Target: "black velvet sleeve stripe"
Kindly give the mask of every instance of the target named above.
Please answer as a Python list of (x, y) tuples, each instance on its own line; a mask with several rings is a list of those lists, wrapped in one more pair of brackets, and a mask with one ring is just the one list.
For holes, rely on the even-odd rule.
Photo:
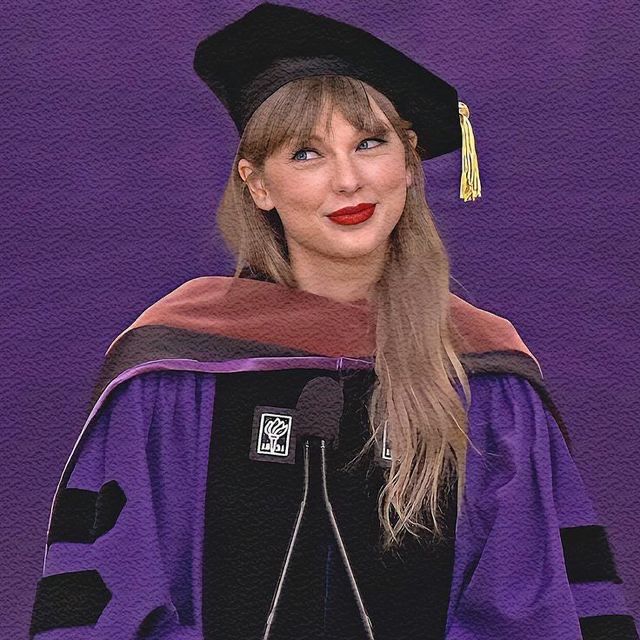
[(126, 502), (126, 496), (118, 483), (114, 480), (104, 484), (98, 492), (75, 488), (67, 488), (61, 491), (54, 507), (52, 520), (47, 541), (48, 545), (58, 542), (92, 543), (99, 537), (113, 528)]
[(103, 535), (114, 527), (120, 514), (126, 503), (126, 497), (120, 485), (113, 479), (102, 486), (96, 500), (96, 511), (94, 524), (92, 534), (97, 538)]
[(30, 639), (38, 633), (52, 629), (94, 625), (99, 618), (112, 596), (97, 570), (93, 569), (83, 571), (55, 574), (43, 577), (38, 581), (30, 629)]
[(95, 516), (95, 512), (97, 492), (81, 489), (70, 488), (61, 491), (53, 512), (52, 520), (47, 541), (49, 545), (58, 542), (94, 542), (91, 533)]
[(569, 582), (574, 583), (609, 581), (616, 583), (622, 583), (622, 579), (618, 576), (614, 558), (608, 540), (605, 528), (600, 525), (589, 525), (587, 526), (565, 527), (560, 529), (565, 563)]
[(631, 615), (603, 615), (599, 616), (581, 617), (579, 619), (582, 637), (583, 640), (639, 640), (635, 622)]

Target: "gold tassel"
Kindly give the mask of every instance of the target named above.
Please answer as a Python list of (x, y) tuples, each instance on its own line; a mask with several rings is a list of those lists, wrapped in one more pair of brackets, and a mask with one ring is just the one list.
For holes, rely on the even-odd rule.
[(460, 188), (460, 198), (465, 201), (474, 200), (481, 196), (481, 188), (477, 155), (475, 148), (475, 141), (469, 117), (470, 111), (467, 105), (460, 101), (458, 102), (462, 135), (462, 168)]

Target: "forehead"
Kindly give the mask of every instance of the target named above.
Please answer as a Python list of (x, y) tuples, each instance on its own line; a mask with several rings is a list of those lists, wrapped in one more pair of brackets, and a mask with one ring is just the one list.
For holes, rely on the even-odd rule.
[(343, 127), (348, 130), (347, 135), (353, 134), (354, 135), (369, 134), (375, 136), (383, 135), (390, 132), (392, 130), (388, 126), (383, 124), (379, 126), (367, 127), (353, 127), (347, 120), (341, 120), (340, 124), (335, 124), (325, 133), (324, 129), (322, 128), (305, 137), (306, 140), (320, 142), (332, 139), (335, 128)]
[(311, 133), (304, 138), (311, 140), (315, 140), (320, 141), (332, 137), (333, 130), (336, 128), (342, 128), (349, 129), (355, 133), (359, 133), (364, 132), (376, 134), (381, 134), (392, 131), (391, 124), (372, 96), (369, 94), (371, 106), (374, 116), (373, 126), (354, 127), (350, 122), (337, 107), (330, 108), (326, 107), (321, 111)]

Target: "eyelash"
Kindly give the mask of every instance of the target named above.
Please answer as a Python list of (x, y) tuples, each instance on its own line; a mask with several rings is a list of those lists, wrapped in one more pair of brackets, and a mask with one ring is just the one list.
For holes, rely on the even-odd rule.
[[(293, 153), (290, 157), (291, 161), (301, 162), (305, 162), (305, 160), (296, 160), (296, 156), (301, 152), (310, 151), (318, 153), (315, 149), (305, 147), (298, 150)], [(379, 147), (383, 144), (387, 142), (387, 140), (383, 138), (370, 137), (370, 138), (363, 139), (360, 143), (361, 144), (366, 141), (372, 140), (380, 142), (381, 144), (374, 147), (370, 149), (368, 148), (363, 150), (371, 150)]]

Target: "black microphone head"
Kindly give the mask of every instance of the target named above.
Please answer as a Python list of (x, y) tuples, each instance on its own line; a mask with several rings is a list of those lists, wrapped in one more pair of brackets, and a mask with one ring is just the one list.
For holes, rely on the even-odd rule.
[(297, 402), (294, 421), (296, 437), (316, 437), (324, 440), (328, 443), (332, 442), (334, 447), (337, 445), (340, 421), (343, 410), (343, 392), (340, 384), (332, 378), (325, 376), (321, 376), (312, 379), (304, 387)]

